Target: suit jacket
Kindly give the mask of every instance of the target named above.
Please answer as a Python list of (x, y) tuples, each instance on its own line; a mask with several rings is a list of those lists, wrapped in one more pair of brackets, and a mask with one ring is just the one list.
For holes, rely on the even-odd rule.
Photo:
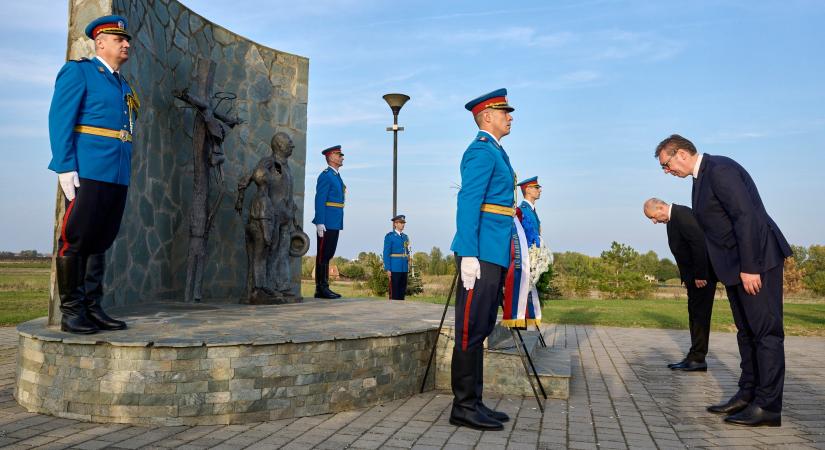
[(314, 200), (315, 214), (312, 223), (318, 225), (323, 224), (327, 229), (334, 230), (343, 230), (343, 223), (345, 196), (346, 188), (339, 174), (328, 166), (318, 177), (316, 185), (316, 191)]
[(456, 233), (451, 245), (451, 250), (459, 256), (471, 256), (490, 263), (509, 268), (510, 260), (510, 245), (514, 224), (512, 214), (506, 215), (480, 211), (483, 204), (497, 205), (507, 208), (513, 208), (515, 204), (515, 189), (516, 179), (507, 154), (504, 150), (490, 135), (480, 130), (476, 137), (465, 152), (461, 164), (461, 188), (458, 194), (456, 220)]
[(52, 156), (49, 168), (58, 173), (77, 171), (80, 177), (128, 186), (130, 182), (132, 143), (115, 138), (94, 135), (74, 131), (75, 126), (84, 125), (115, 130), (126, 130), (132, 133), (131, 125), (136, 118), (137, 111), (131, 109), (127, 103), (127, 96), (135, 96), (132, 88), (121, 78), (117, 78), (98, 58), (86, 59), (67, 61), (58, 74), (49, 112), (49, 132)]
[(409, 272), (409, 237), (404, 233), (400, 234), (394, 231), (385, 234), (383, 252), (383, 262), (385, 270), (393, 272)]
[(670, 220), (666, 223), (669, 247), (676, 261), (680, 274), (680, 278), (686, 285), (691, 286), (694, 280), (710, 280), (714, 278), (708, 255), (705, 235), (696, 220), (691, 209), (685, 206), (672, 204)]
[(709, 255), (716, 275), (727, 287), (741, 283), (740, 272), (751, 273), (763, 273), (780, 264), (792, 253), (790, 246), (776, 223), (768, 216), (755, 184), (745, 169), (731, 158), (706, 154), (702, 158), (697, 178), (694, 182), (692, 200), (694, 215), (705, 233)]

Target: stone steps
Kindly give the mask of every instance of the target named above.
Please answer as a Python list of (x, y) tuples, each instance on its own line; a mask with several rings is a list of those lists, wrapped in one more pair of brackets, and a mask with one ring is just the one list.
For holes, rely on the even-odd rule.
[[(484, 388), (486, 392), (511, 395), (533, 396), (533, 391), (525, 374), (525, 370), (509, 329), (497, 325), (492, 334), (488, 337), (485, 355)], [(535, 330), (521, 330), (521, 334), (548, 398), (568, 399), (569, 395), (569, 386), (571, 374), (571, 361), (569, 351), (562, 348), (542, 347), (539, 341), (539, 332)], [(453, 343), (451, 339), (440, 339), (436, 388), (450, 390), (450, 363)], [(451, 337), (453, 329), (443, 329)]]

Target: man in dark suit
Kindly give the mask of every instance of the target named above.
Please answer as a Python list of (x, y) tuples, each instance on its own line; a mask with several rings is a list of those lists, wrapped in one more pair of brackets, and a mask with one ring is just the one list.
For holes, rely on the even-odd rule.
[(673, 370), (694, 371), (707, 371), (707, 364), (705, 359), (708, 349), (711, 317), (717, 281), (709, 262), (704, 234), (696, 221), (690, 208), (680, 205), (667, 203), (657, 198), (651, 198), (644, 203), (644, 214), (655, 223), (666, 223), (668, 243), (676, 261), (680, 273), (680, 277), (686, 288), (688, 297), (688, 307), (691, 347), (685, 358), (680, 362), (667, 365)]
[(682, 178), (693, 176), (692, 204), (695, 217), (705, 233), (710, 259), (716, 275), (725, 286), (738, 332), (737, 338), (741, 360), (741, 372), (738, 392), (726, 402), (707, 408), (711, 413), (728, 414), (725, 422), (748, 426), (780, 426), (785, 368), (783, 316), (782, 304), (784, 259), (792, 254), (790, 246), (777, 225), (768, 215), (753, 180), (743, 167), (730, 158), (699, 153), (690, 141), (678, 135), (671, 135), (657, 146), (655, 156), (665, 172)]

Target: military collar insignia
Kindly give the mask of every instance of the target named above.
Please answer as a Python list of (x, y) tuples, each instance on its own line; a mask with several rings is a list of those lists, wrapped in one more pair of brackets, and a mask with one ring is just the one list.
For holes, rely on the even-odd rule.
[(98, 66), (98, 70), (100, 73), (104, 73), (105, 71), (105, 70), (102, 66)]

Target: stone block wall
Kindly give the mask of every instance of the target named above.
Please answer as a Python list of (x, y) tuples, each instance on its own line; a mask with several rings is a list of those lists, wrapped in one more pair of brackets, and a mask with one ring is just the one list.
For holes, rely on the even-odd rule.
[[(300, 207), (298, 221), (302, 224), (305, 164), (308, 81), (308, 59), (268, 48), (237, 35), (205, 19), (175, 0), (71, 0), (67, 58), (91, 57), (94, 53), (92, 41), (82, 33), (87, 23), (96, 17), (107, 14), (119, 14), (127, 17), (132, 40), (131, 58), (121, 70), (137, 92), (141, 102), (140, 116), (135, 126), (131, 185), (119, 235), (107, 254), (108, 270), (105, 280), (107, 291), (106, 304), (119, 306), (161, 299), (183, 299), (185, 281), (193, 166), (192, 131), (195, 117), (193, 111), (173, 98), (172, 91), (188, 87), (195, 92), (195, 73), (198, 57), (217, 62), (213, 91), (231, 92), (237, 95), (230, 114), (239, 116), (245, 123), (228, 132), (223, 148), (226, 157), (223, 185), (211, 184), (213, 204), (219, 190), (225, 193), (208, 240), (208, 263), (204, 272), (204, 299), (238, 300), (246, 294), (246, 258), (243, 226), (245, 221), (234, 210), (238, 179), (252, 169), (260, 158), (270, 153), (269, 140), (278, 131), (286, 132), (296, 145), (290, 163), (294, 178), (295, 203)], [(295, 292), (300, 288), (300, 258), (292, 258)], [(247, 197), (246, 211), (255, 188), (251, 187)], [(58, 201), (57, 219), (63, 214)], [(228, 113), (225, 102), (219, 110)]]
[(28, 411), (87, 421), (163, 425), (200, 425), (256, 422), (339, 412), (388, 402), (418, 393), (436, 331), (424, 331), (389, 337), (258, 345), (136, 346), (84, 343), (82, 339), (47, 340), (21, 332), (18, 356), (15, 398)]

